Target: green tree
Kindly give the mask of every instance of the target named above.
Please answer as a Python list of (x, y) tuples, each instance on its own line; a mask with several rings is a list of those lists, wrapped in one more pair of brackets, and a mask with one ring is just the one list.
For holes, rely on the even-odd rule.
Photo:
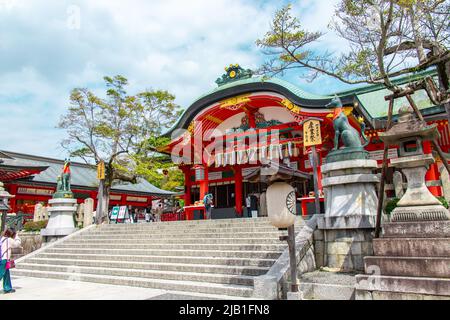
[(105, 163), (105, 179), (99, 182), (99, 199), (97, 207), (96, 220), (99, 224), (107, 217), (110, 189), (116, 181), (125, 181), (136, 183), (139, 175), (139, 167), (143, 166), (144, 159), (150, 159), (153, 154), (149, 154), (151, 143), (176, 121), (181, 113), (180, 107), (174, 103), (175, 96), (166, 91), (160, 90), (146, 90), (135, 95), (128, 95), (126, 89), (128, 81), (125, 77), (119, 75), (112, 77), (104, 77), (107, 89), (105, 98), (100, 98), (91, 91), (85, 88), (77, 88), (72, 90), (70, 97), (70, 106), (67, 113), (61, 117), (58, 127), (66, 130), (69, 138), (62, 140), (62, 145), (70, 151), (71, 156), (77, 156), (92, 164)]
[(349, 84), (367, 83), (384, 85), (394, 93), (405, 89), (395, 85), (391, 80), (394, 77), (428, 69), (433, 66), (438, 71), (438, 83), (430, 77), (408, 84), (415, 90), (424, 89), (434, 104), (445, 106), (450, 120), (450, 93), (449, 89), (450, 67), (449, 36), (450, 0), (341, 0), (336, 8), (334, 17), (329, 26), (333, 30), (349, 44), (349, 51), (339, 55), (326, 51), (317, 50), (313, 45), (323, 36), (323, 32), (311, 32), (302, 27), (299, 19), (292, 15), (290, 4), (277, 11), (271, 24), (270, 29), (263, 38), (256, 41), (257, 45), (270, 57), (259, 70), (263, 74), (272, 75), (292, 69), (300, 69), (305, 71), (304, 76), (313, 81), (318, 75), (327, 75)]

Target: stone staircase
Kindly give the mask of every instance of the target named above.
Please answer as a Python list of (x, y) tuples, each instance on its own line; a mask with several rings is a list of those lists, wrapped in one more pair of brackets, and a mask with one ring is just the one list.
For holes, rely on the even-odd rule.
[(383, 236), (373, 241), (374, 256), (365, 257), (365, 269), (366, 275), (357, 275), (356, 299), (450, 299), (450, 221), (431, 221), (429, 222), (406, 222), (388, 223), (383, 226)]
[[(278, 237), (284, 233), (271, 226), (267, 218), (248, 218), (202, 221), (185, 221), (116, 225), (107, 225), (95, 226), (88, 230), (67, 238), (36, 253), (26, 256), (17, 263), (17, 268), (13, 270), (13, 276), (24, 276), (50, 278), (152, 288), (239, 297), (252, 297), (254, 278), (266, 273), (287, 246), (285, 242), (281, 242)], [(299, 217), (296, 223), (296, 230), (299, 231), (304, 223)]]

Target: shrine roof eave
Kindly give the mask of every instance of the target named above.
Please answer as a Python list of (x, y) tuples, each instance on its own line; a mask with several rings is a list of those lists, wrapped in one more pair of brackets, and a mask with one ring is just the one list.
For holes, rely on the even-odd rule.
[[(250, 79), (235, 81), (232, 86), (219, 87), (211, 93), (204, 96), (198, 99), (185, 110), (176, 124), (161, 136), (170, 138), (176, 129), (187, 129), (190, 123), (200, 111), (209, 106), (220, 101), (234, 96), (251, 93), (260, 92), (271, 92), (283, 95), (295, 104), (308, 108), (323, 109), (331, 100), (333, 96), (316, 96), (311, 94), (305, 93), (298, 88), (288, 82), (277, 79), (269, 80), (262, 80), (262, 78), (252, 78), (252, 82)], [(340, 97), (344, 105), (353, 104), (356, 97), (352, 94), (348, 94)]]

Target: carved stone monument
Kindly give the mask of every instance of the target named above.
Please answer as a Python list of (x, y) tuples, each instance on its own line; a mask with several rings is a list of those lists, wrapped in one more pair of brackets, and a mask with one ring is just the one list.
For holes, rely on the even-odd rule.
[(62, 174), (58, 178), (57, 185), (57, 189), (53, 196), (53, 198), (49, 200), (50, 207), (47, 209), (50, 216), (49, 221), (46, 228), (41, 230), (41, 235), (43, 238), (44, 242), (49, 242), (57, 240), (59, 238), (64, 237), (76, 231), (74, 220), (74, 215), (77, 209), (76, 205), (77, 200), (73, 198), (73, 194), (70, 188), (70, 160), (65, 160)]
[(405, 193), (398, 203), (398, 206), (392, 211), (391, 218), (391, 222), (402, 221), (422, 221), (449, 220), (450, 216), (449, 212), (436, 197), (431, 194), (425, 183), (425, 176), (429, 166), (435, 162), (432, 154), (424, 154), (422, 147), (422, 142), (435, 139), (439, 134), (436, 125), (428, 125), (424, 122), (419, 121), (414, 115), (411, 107), (402, 107), (399, 111), (399, 116), (398, 123), (386, 132), (380, 134), (380, 139), (387, 144), (398, 144), (400, 157), (396, 159), (391, 159), (391, 166), (401, 169), (407, 180), (408, 185)]
[[(359, 132), (349, 124), (348, 119), (344, 112), (339, 98), (335, 98), (328, 106), (333, 107), (333, 123), (335, 131), (334, 149), (328, 154), (321, 168), (323, 176), (322, 182), (325, 196), (325, 214), (318, 221), (318, 226), (325, 234), (324, 264), (330, 268), (345, 271), (363, 270), (364, 266), (363, 260), (364, 256), (372, 254), (371, 241), (376, 219), (377, 201), (376, 187), (379, 182), (379, 177), (372, 171), (377, 169), (377, 161), (368, 159), (368, 153), (364, 148), (367, 143), (367, 139), (364, 135), (364, 126), (361, 119), (361, 134), (366, 143), (362, 144)], [(342, 148), (338, 146), (342, 140)]]

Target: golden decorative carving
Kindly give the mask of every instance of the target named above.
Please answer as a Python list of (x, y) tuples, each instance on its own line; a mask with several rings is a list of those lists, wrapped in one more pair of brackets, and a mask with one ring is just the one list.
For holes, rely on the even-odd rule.
[(220, 104), (220, 108), (224, 108), (235, 111), (243, 107), (247, 103), (251, 101), (249, 97), (249, 95), (239, 95), (241, 96), (236, 96), (222, 101)]
[(284, 99), (279, 103), (286, 108), (294, 114), (300, 114), (301, 112), (301, 108), (293, 103), (288, 99)]

